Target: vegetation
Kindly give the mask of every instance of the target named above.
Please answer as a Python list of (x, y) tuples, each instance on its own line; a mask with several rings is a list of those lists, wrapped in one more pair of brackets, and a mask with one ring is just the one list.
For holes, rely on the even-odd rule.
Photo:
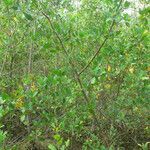
[(134, 7), (133, 3), (125, 0), (35, 0), (0, 0), (0, 89), (0, 149), (3, 150), (86, 150), (148, 150), (150, 146), (149, 110), (150, 108), (148, 104), (150, 98), (149, 91), (150, 66), (149, 62), (150, 55), (149, 38), (150, 40), (149, 28), (150, 8), (147, 1), (144, 0), (140, 2), (142, 8), (131, 14), (127, 13)]

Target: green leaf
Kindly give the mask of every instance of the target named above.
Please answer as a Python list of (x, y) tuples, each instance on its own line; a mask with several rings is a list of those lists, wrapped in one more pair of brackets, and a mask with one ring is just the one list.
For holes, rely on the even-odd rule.
[(25, 120), (25, 115), (22, 115), (20, 118), (21, 122), (24, 122)]
[(24, 12), (24, 15), (28, 20), (32, 21), (33, 19), (33, 17), (29, 14)]
[(17, 4), (11, 7), (13, 8), (11, 9), (15, 10), (19, 10), (19, 6), (20, 8), (19, 4)]
[(63, 146), (59, 149), (61, 150), (65, 150), (65, 145), (61, 145)]
[(10, 5), (14, 2), (11, 0), (4, 0), (4, 2), (6, 5)]
[(38, 91), (36, 91), (33, 93), (33, 97), (35, 97), (38, 93)]
[(96, 82), (96, 78), (95, 77), (91, 79), (91, 84), (95, 84)]
[(66, 147), (68, 147), (70, 142), (69, 138), (65, 143)]
[(3, 132), (1, 129), (0, 131), (0, 145), (1, 147), (3, 143), (6, 138), (6, 132)]
[(62, 138), (61, 137), (59, 134), (55, 134), (57, 135), (54, 135), (54, 139), (58, 141)]
[(104, 145), (101, 145), (100, 150), (107, 150)]
[(0, 95), (0, 105), (4, 104), (5, 102), (5, 101)]
[(47, 49), (51, 47), (51, 44), (50, 43), (46, 43), (43, 47), (45, 48), (43, 49)]
[(126, 1), (124, 4), (125, 9), (126, 8), (129, 8), (130, 4), (130, 2)]
[(149, 77), (145, 76), (145, 77), (140, 78), (143, 80), (149, 80)]
[(51, 144), (49, 144), (48, 147), (49, 150), (57, 150), (55, 146)]

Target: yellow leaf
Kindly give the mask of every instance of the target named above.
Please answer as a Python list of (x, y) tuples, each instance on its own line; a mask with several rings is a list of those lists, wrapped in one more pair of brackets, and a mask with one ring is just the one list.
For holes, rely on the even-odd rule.
[(13, 18), (16, 23), (18, 21), (16, 17)]
[(101, 92), (99, 92), (96, 94), (96, 98), (99, 99), (101, 95)]
[(133, 74), (134, 73), (134, 69), (135, 68), (131, 67), (129, 68), (129, 72)]
[(110, 72), (111, 70), (111, 66), (109, 64), (107, 67), (107, 71)]
[(147, 31), (146, 29), (143, 34), (145, 36), (147, 36), (149, 33), (148, 29)]
[(15, 107), (18, 109), (22, 107), (23, 105), (23, 101), (18, 101), (15, 103)]
[(150, 66), (148, 66), (147, 71), (150, 71)]
[(107, 78), (110, 82), (111, 78), (110, 77)]
[(15, 104), (15, 107), (18, 109), (22, 107), (23, 107), (24, 103), (23, 101), (24, 97), (25, 96), (20, 96), (22, 97), (19, 97)]
[(130, 55), (126, 52), (125, 55), (127, 57)]
[(83, 52), (86, 52), (88, 50), (86, 49), (82, 49)]
[(31, 86), (31, 91), (35, 91), (37, 89), (34, 83), (34, 81)]
[(146, 128), (145, 126), (145, 130), (148, 130), (149, 129), (148, 125)]
[(105, 87), (106, 89), (110, 89), (111, 87), (111, 85), (110, 84), (106, 84)]
[(136, 107), (135, 106), (134, 111), (138, 111), (138, 107)]
[(92, 115), (87, 116), (90, 118), (88, 119), (92, 119)]

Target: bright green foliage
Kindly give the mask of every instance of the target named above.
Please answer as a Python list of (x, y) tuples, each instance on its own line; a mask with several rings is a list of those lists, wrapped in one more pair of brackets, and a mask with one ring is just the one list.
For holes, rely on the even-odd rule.
[(113, 150), (128, 149), (126, 150), (140, 149), (147, 150), (149, 147), (148, 135), (150, 135), (149, 123), (149, 113), (150, 87), (149, 82), (150, 76), (150, 55), (149, 46), (150, 40), (149, 28), (150, 8), (146, 0), (139, 2), (140, 9), (133, 13), (134, 5), (133, 1), (120, 0), (28, 0), (24, 1), (14, 0), (2, 0), (0, 3), (0, 103), (0, 144), (3, 149), (22, 150), (30, 149), (53, 150), (81, 149), (86, 150)]

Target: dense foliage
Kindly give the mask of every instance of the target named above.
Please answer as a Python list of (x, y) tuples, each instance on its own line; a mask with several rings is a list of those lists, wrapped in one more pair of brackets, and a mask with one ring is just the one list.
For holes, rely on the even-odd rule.
[(26, 150), (30, 149), (49, 150), (81, 150), (135, 150), (139, 149), (148, 150), (150, 140), (149, 115), (149, 104), (150, 96), (149, 87), (150, 67), (149, 60), (150, 56), (149, 45), (149, 28), (150, 8), (147, 1), (140, 1), (141, 7), (129, 15), (129, 10), (133, 9), (134, 5), (131, 1), (121, 0), (36, 0), (1, 0), (0, 3), (0, 103), (0, 149), (5, 150)]

